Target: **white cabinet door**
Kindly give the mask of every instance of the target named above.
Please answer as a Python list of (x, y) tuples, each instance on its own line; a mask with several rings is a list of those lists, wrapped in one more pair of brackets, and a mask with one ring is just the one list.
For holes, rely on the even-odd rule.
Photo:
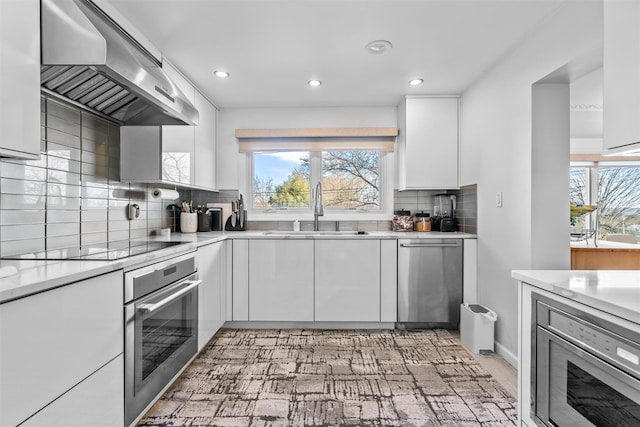
[(603, 83), (603, 114), (604, 148), (608, 149), (615, 148), (640, 141), (640, 82), (640, 1), (604, 1), (604, 52)]
[(122, 270), (93, 278), (13, 301), (0, 305), (0, 408), (0, 425), (15, 425), (21, 422), (54, 400), (95, 371), (123, 352), (123, 279)]
[(315, 240), (315, 321), (380, 321), (380, 240), (361, 240)]
[(194, 137), (195, 131), (195, 126), (179, 125), (173, 125), (171, 126), (162, 126), (162, 180), (171, 183), (177, 183), (185, 185), (195, 185), (195, 141)]
[(399, 107), (400, 136), (398, 140), (398, 190), (421, 189), (449, 189), (458, 188), (458, 98), (450, 97), (408, 97)]
[(381, 289), (380, 293), (381, 297), (380, 305), (381, 309), (381, 322), (397, 322), (397, 240), (393, 239), (380, 241), (381, 251), (381, 263), (380, 267), (381, 275)]
[(0, 155), (28, 159), (37, 159), (40, 155), (40, 2), (36, 0), (0, 0), (0, 7)]
[(312, 240), (284, 240), (250, 240), (249, 245), (249, 321), (314, 321), (314, 244)]
[(224, 242), (219, 242), (204, 246), (199, 247), (197, 253), (197, 262), (199, 278), (202, 282), (199, 287), (198, 303), (199, 307), (198, 340), (198, 350), (202, 349), (224, 323), (225, 319), (224, 313), (225, 309), (225, 288), (223, 283), (225, 260)]
[(25, 427), (82, 427), (91, 426), (98, 427), (102, 426), (107, 427), (124, 426), (124, 355), (122, 354), (67, 392), (21, 425)]
[(234, 239), (232, 242), (232, 307), (231, 320), (236, 321), (245, 321), (249, 320), (249, 240)]
[(194, 128), (195, 132), (195, 186), (212, 189), (217, 189), (216, 175), (217, 171), (216, 158), (216, 129), (217, 111), (215, 107), (211, 104), (200, 93), (196, 91), (195, 96), (195, 106), (199, 112), (199, 124)]

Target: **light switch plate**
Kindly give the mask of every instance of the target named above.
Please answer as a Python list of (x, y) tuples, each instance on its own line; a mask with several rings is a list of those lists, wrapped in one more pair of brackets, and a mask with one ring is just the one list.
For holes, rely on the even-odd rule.
[(497, 192), (496, 195), (496, 207), (503, 207), (503, 196), (502, 192)]

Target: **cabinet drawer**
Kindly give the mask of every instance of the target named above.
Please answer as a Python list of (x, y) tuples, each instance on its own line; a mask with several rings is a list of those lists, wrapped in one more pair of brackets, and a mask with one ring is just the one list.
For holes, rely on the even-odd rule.
[(57, 398), (111, 360), (123, 352), (123, 278), (120, 270), (0, 305), (0, 376), (2, 380), (0, 384), (0, 425), (16, 425)]
[(73, 388), (25, 422), (21, 427), (66, 427), (107, 426), (111, 427), (122, 426), (124, 422), (124, 357), (122, 354), (115, 359)]

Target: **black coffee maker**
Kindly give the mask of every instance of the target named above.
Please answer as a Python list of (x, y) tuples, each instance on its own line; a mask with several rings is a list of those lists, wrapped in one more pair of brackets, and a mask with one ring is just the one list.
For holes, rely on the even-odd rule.
[(456, 195), (444, 193), (442, 194), (438, 194), (434, 196), (434, 214), (432, 217), (432, 231), (451, 232), (458, 231), (458, 228), (455, 217), (456, 203)]

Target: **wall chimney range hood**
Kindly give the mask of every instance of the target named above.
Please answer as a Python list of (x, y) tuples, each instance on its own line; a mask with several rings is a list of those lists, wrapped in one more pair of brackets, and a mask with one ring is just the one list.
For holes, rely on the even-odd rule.
[(123, 125), (197, 125), (199, 117), (197, 110), (165, 73), (157, 60), (89, 0), (41, 0), (41, 35), (42, 39), (41, 86), (43, 92), (60, 97)]

